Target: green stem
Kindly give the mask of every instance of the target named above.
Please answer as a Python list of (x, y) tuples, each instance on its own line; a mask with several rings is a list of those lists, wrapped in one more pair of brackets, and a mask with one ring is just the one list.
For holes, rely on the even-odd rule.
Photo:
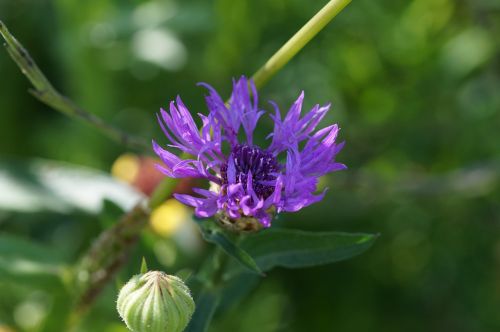
[(0, 35), (2, 35), (5, 41), (5, 46), (9, 54), (32, 84), (34, 89), (30, 91), (33, 95), (43, 103), (56, 110), (69, 116), (87, 123), (95, 127), (112, 139), (130, 148), (150, 153), (151, 147), (146, 140), (133, 136), (118, 128), (106, 122), (93, 114), (86, 111), (78, 106), (72, 101), (56, 90), (46, 77), (26, 50), (8, 30), (6, 26), (0, 21)]
[(130, 211), (124, 215), (118, 222), (108, 229), (102, 232), (84, 255), (74, 271), (75, 277), (75, 284), (77, 301), (76, 306), (70, 321), (70, 325), (76, 325), (84, 315), (107, 284), (116, 274), (123, 265), (127, 262), (131, 248), (134, 246), (139, 238), (140, 233), (147, 223), (149, 216), (149, 209), (141, 202)]
[(221, 276), (225, 266), (228, 256), (218, 245), (214, 245), (212, 253), (208, 255), (204, 262), (199, 270), (196, 274), (196, 278), (203, 283), (203, 289), (211, 290), (215, 289), (220, 280), (220, 276)]
[(343, 9), (352, 1), (350, 0), (331, 0), (313, 17), (291, 38), (254, 74), (252, 78), (257, 88), (260, 88), (286, 64), (313, 38)]

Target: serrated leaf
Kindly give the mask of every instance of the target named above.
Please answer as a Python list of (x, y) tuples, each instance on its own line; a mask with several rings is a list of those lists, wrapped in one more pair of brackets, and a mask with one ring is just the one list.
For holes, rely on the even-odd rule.
[[(262, 271), (268, 271), (273, 268), (279, 266), (289, 268), (301, 268), (332, 263), (348, 259), (358, 255), (362, 253), (372, 245), (378, 236), (373, 234), (332, 232), (313, 232), (285, 229), (269, 229), (247, 237), (241, 242), (241, 248), (253, 257)], [(234, 275), (235, 272), (233, 268), (228, 274), (228, 276)]]

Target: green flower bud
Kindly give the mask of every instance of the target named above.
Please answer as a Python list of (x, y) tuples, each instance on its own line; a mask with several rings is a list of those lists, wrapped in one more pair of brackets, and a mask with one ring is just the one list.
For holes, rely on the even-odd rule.
[(179, 277), (169, 275), (158, 271), (151, 271), (144, 274), (135, 275), (131, 279), (120, 291), (117, 302), (117, 310), (129, 329), (134, 332), (182, 332), (187, 325), (194, 311), (195, 305), (188, 288)]

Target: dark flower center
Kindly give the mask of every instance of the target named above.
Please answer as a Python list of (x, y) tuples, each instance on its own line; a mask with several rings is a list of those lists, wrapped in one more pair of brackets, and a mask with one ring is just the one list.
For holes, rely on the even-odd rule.
[[(281, 166), (273, 155), (269, 152), (264, 151), (258, 147), (245, 145), (235, 145), (229, 158), (233, 158), (236, 171), (236, 182), (240, 184), (241, 182), (246, 191), (247, 179), (248, 175), (251, 171), (253, 187), (257, 196), (264, 199), (270, 196), (274, 191), (274, 186), (267, 183), (276, 179), (277, 173), (281, 170)], [(228, 183), (227, 172), (228, 163), (227, 162), (221, 166), (222, 185)]]

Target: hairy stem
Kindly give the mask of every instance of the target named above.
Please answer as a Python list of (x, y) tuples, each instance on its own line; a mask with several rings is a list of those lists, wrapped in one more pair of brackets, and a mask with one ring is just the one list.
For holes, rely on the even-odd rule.
[(112, 139), (128, 147), (136, 150), (150, 152), (150, 144), (144, 139), (133, 136), (110, 124), (93, 114), (86, 111), (56, 90), (46, 77), (26, 50), (8, 30), (6, 26), (0, 21), (0, 33), (3, 37), (5, 41), (5, 46), (9, 54), (34, 87), (30, 92), (43, 103), (54, 109), (71, 117), (82, 121), (96, 128)]
[(261, 87), (285, 65), (314, 37), (343, 9), (352, 1), (350, 0), (331, 0), (313, 17), (298, 31), (254, 74), (252, 78), (257, 88)]
[(140, 203), (127, 213), (114, 225), (110, 228), (104, 231), (94, 242), (82, 259), (75, 271), (76, 287), (79, 293), (77, 307), (77, 312), (84, 311), (91, 305), (107, 283), (113, 278), (116, 273), (126, 261), (131, 247), (137, 242), (140, 232), (147, 223), (149, 216), (149, 209)]

